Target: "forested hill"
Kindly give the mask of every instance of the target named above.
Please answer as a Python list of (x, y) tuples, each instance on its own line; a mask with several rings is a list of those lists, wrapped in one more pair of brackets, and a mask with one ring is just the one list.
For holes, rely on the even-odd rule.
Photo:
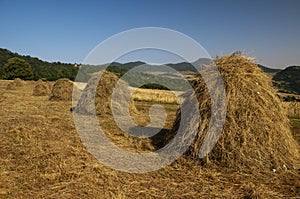
[(50, 81), (57, 80), (57, 79), (65, 77), (74, 80), (77, 74), (78, 70), (78, 68), (73, 64), (69, 64), (57, 62), (50, 63), (45, 61), (40, 60), (40, 59), (29, 56), (20, 55), (16, 53), (14, 53), (6, 49), (0, 48), (0, 78), (2, 79), (3, 72), (3, 68), (4, 66), (10, 58), (17, 57), (22, 59), (29, 63), (32, 68), (32, 69), (35, 74), (35, 79), (39, 79), (42, 78), (46, 79)]
[[(68, 78), (71, 80), (75, 80), (79, 69), (78, 65), (67, 63), (55, 62), (51, 63), (29, 56), (20, 55), (12, 52), (6, 49), (0, 48), (0, 79), (4, 79), (4, 72), (3, 68), (10, 58), (19, 58), (24, 60), (29, 63), (34, 73), (34, 79), (40, 79), (42, 78), (46, 80), (52, 81), (56, 80), (60, 78)], [(274, 69), (260, 65), (258, 66), (273, 79), (274, 86), (278, 88), (282, 92), (300, 94), (300, 66), (290, 66), (283, 70), (278, 69)], [(144, 62), (137, 61), (135, 62), (121, 63), (113, 62), (107, 69), (112, 72), (116, 74), (120, 77), (128, 71), (137, 66), (145, 64)], [(184, 72), (187, 71), (195, 72), (194, 64), (201, 68), (208, 64), (210, 60), (204, 59), (200, 59), (193, 63), (193, 64), (185, 62), (172, 64), (165, 64), (168, 66), (178, 71)], [(81, 73), (82, 81), (87, 81), (92, 73), (99, 71), (99, 69), (103, 68), (108, 65), (103, 65), (101, 66), (86, 66), (82, 68)], [(176, 79), (166, 76), (166, 81), (174, 81), (174, 84), (179, 84)], [(139, 72), (134, 79), (140, 79), (144, 78)], [(132, 82), (133, 86), (137, 82)], [(146, 78), (150, 78), (148, 76)]]
[(300, 95), (300, 66), (291, 66), (277, 73), (276, 74), (273, 78), (273, 79), (275, 82), (275, 86), (278, 87), (281, 92), (284, 92), (298, 94)]

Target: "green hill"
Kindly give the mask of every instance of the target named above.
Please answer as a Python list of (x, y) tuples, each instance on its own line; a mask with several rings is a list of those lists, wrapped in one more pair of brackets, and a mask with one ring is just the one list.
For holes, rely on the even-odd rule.
[(275, 86), (278, 88), (279, 88), (280, 92), (291, 93), (296, 94), (300, 94), (300, 66), (290, 66), (285, 69), (277, 73), (276, 74), (273, 78)]
[(46, 79), (50, 81), (53, 81), (63, 77), (68, 78), (72, 80), (74, 80), (78, 71), (78, 68), (73, 65), (75, 64), (69, 64), (58, 62), (48, 63), (50, 62), (43, 61), (37, 58), (29, 56), (20, 55), (16, 53), (14, 53), (6, 49), (0, 48), (0, 78), (2, 78), (3, 71), (3, 67), (7, 61), (7, 60), (11, 58), (16, 57), (23, 59), (28, 62), (31, 66), (35, 74), (35, 79), (39, 79), (42, 78)]
[[(60, 78), (68, 78), (74, 81), (80, 68), (75, 65), (68, 63), (54, 62), (50, 63), (39, 59), (34, 57), (21, 55), (10, 51), (6, 49), (0, 48), (0, 79), (2, 79), (3, 71), (3, 67), (7, 62), (7, 60), (11, 58), (16, 57), (23, 59), (28, 62), (31, 66), (35, 75), (34, 79), (40, 79), (42, 78), (50, 81), (54, 81)], [(274, 86), (278, 88), (280, 92), (291, 93), (296, 94), (300, 94), (300, 66), (290, 66), (283, 70), (277, 69), (273, 69), (259, 64), (258, 66), (273, 79)], [(168, 66), (178, 71), (183, 73), (187, 71), (196, 72), (195, 65), (199, 70), (207, 65), (211, 61), (207, 59), (200, 59), (193, 63), (193, 64), (186, 62), (170, 64), (165, 64)], [(139, 61), (134, 62), (122, 63), (114, 62), (106, 69), (116, 74), (120, 77), (133, 68), (137, 66), (145, 64), (146, 63)], [(97, 72), (107, 66), (108, 65), (90, 66), (85, 66), (81, 67), (81, 81), (87, 81), (92, 73)], [(141, 72), (131, 74), (134, 75), (133, 76), (129, 83), (133, 86), (137, 85), (145, 80), (150, 78), (157, 79), (157, 78), (150, 74), (144, 74)], [(179, 86), (176, 88), (183, 89), (180, 85), (182, 83), (180, 80), (170, 77), (173, 75), (169, 74), (164, 77), (162, 81), (165, 82), (170, 82), (170, 80), (172, 84)], [(158, 85), (150, 85), (150, 87), (158, 87)]]

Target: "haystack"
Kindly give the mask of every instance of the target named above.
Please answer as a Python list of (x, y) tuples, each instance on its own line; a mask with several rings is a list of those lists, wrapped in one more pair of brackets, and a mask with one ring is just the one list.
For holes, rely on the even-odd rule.
[[(261, 170), (265, 171), (285, 169), (299, 168), (299, 146), (293, 138), (290, 128), (288, 119), (282, 106), (280, 100), (272, 86), (270, 78), (262, 72), (252, 59), (242, 55), (231, 55), (217, 58), (214, 62), (222, 75), (226, 92), (227, 104), (227, 110), (225, 123), (221, 135), (213, 149), (206, 157), (200, 160), (205, 165), (213, 165), (255, 171)], [(198, 154), (209, 126), (210, 120), (212, 114), (210, 96), (205, 83), (199, 74), (192, 82), (198, 100), (201, 120), (196, 137), (186, 154), (191, 157), (198, 159)], [(179, 113), (173, 128), (175, 132), (179, 125), (180, 117)], [(211, 74), (209, 66), (204, 73)], [(191, 123), (189, 127), (193, 128), (196, 124)], [(189, 119), (193, 120), (193, 114)], [(188, 97), (184, 103), (188, 102)], [(211, 79), (215, 78), (212, 75)]]
[[(110, 72), (106, 71), (102, 71), (94, 74), (89, 80), (87, 85), (83, 91), (81, 96), (78, 102), (76, 107), (71, 109), (84, 120), (85, 117), (89, 117), (95, 114), (100, 118), (106, 118), (104, 119), (100, 119), (99, 122), (101, 126), (104, 130), (107, 136), (116, 144), (121, 147), (125, 148), (129, 150), (145, 151), (154, 150), (154, 148), (151, 143), (151, 139), (147, 138), (139, 138), (131, 136), (126, 132), (122, 131), (115, 122), (113, 115), (112, 107), (114, 109), (115, 113), (122, 117), (124, 114), (128, 117), (125, 103), (128, 103), (127, 99), (130, 99), (129, 104), (129, 115), (137, 114), (137, 111), (134, 105), (133, 98), (131, 98), (128, 84), (124, 81), (119, 79), (116, 75)], [(111, 106), (113, 92), (116, 92), (116, 86), (118, 83), (120, 93), (117, 91), (118, 102)], [(125, 121), (125, 125), (127, 124)]]
[[(125, 98), (129, 97), (130, 93), (128, 84), (124, 81), (120, 80), (116, 75), (110, 72), (105, 71), (103, 72), (97, 73), (92, 76), (84, 90), (82, 95), (78, 103), (76, 109), (75, 107), (77, 113), (85, 114), (90, 115), (88, 114), (93, 114), (93, 108), (95, 105), (95, 111), (97, 115), (108, 115), (106, 114), (112, 115), (111, 102), (112, 94), (117, 83), (119, 83), (122, 92), (119, 97), (121, 103), (126, 103)], [(124, 105), (120, 104), (120, 108), (125, 107)], [(133, 99), (131, 99), (131, 103), (133, 103)], [(130, 106), (134, 109), (135, 107)], [(99, 79), (100, 75), (102, 77)], [(96, 87), (96, 92), (94, 91)], [(95, 97), (94, 95), (95, 92)]]
[(9, 82), (6, 87), (6, 90), (16, 90), (16, 83), (14, 82)]
[(17, 79), (14, 79), (14, 83), (15, 83), (17, 87), (21, 87), (24, 86), (24, 81), (19, 78), (15, 78)]
[(71, 101), (72, 99), (73, 86), (73, 82), (66, 78), (62, 78), (62, 79), (57, 80), (53, 86), (51, 92), (49, 99), (49, 100), (62, 101)]
[(46, 83), (42, 81), (38, 81), (34, 87), (32, 94), (34, 96), (46, 96), (50, 94), (50, 90), (47, 84), (48, 83)]

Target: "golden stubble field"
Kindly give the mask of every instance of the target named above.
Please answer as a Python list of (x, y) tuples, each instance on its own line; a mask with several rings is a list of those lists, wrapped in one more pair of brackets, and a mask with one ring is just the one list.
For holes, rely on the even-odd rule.
[[(75, 129), (71, 109), (72, 101), (49, 101), (47, 96), (32, 96), (32, 92), (35, 82), (26, 82), (22, 87), (18, 87), (14, 90), (5, 90), (9, 81), (0, 81), (0, 177), (0, 198), (280, 198), (287, 197), (296, 198), (300, 196), (300, 184), (299, 173), (289, 171), (273, 172), (268, 170), (255, 176), (250, 172), (211, 166), (202, 166), (196, 161), (183, 157), (171, 165), (160, 170), (144, 174), (134, 174), (117, 171), (103, 165), (99, 162), (85, 149)], [(152, 103), (141, 100), (142, 92), (136, 98), (136, 107), (145, 118), (137, 118), (138, 122), (147, 121), (147, 110)], [(166, 128), (170, 127), (177, 108), (176, 104), (164, 104), (168, 113)], [(120, 130), (111, 124), (111, 118), (100, 117), (101, 123), (108, 124), (104, 128), (117, 136)], [(299, 135), (298, 128), (294, 126), (294, 134)]]

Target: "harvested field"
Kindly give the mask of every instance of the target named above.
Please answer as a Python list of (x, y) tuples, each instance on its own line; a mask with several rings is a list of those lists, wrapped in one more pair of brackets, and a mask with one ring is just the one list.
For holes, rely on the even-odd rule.
[[(73, 115), (70, 111), (71, 101), (54, 101), (45, 96), (38, 97), (32, 96), (32, 91), (35, 85), (26, 83), (22, 89), (16, 90), (5, 90), (8, 81), (0, 81), (0, 106), (1, 110), (0, 131), (0, 180), (0, 198), (282, 198), (286, 197), (295, 198), (300, 195), (299, 188), (299, 171), (288, 168), (274, 171), (266, 167), (265, 170), (250, 171), (211, 164), (202, 165), (189, 157), (183, 157), (171, 165), (154, 172), (142, 174), (134, 174), (117, 171), (106, 166), (96, 160), (83, 146), (74, 126)], [(139, 121), (143, 123), (153, 102), (135, 101), (136, 112), (133, 117), (138, 116)], [(98, 115), (105, 130), (112, 135), (125, 135), (122, 131), (112, 124), (112, 118), (105, 115)], [(169, 120), (166, 128), (172, 128), (172, 122), (176, 118), (177, 105), (165, 104)], [(121, 147), (123, 141), (118, 141)], [(134, 145), (127, 145), (128, 149)]]

